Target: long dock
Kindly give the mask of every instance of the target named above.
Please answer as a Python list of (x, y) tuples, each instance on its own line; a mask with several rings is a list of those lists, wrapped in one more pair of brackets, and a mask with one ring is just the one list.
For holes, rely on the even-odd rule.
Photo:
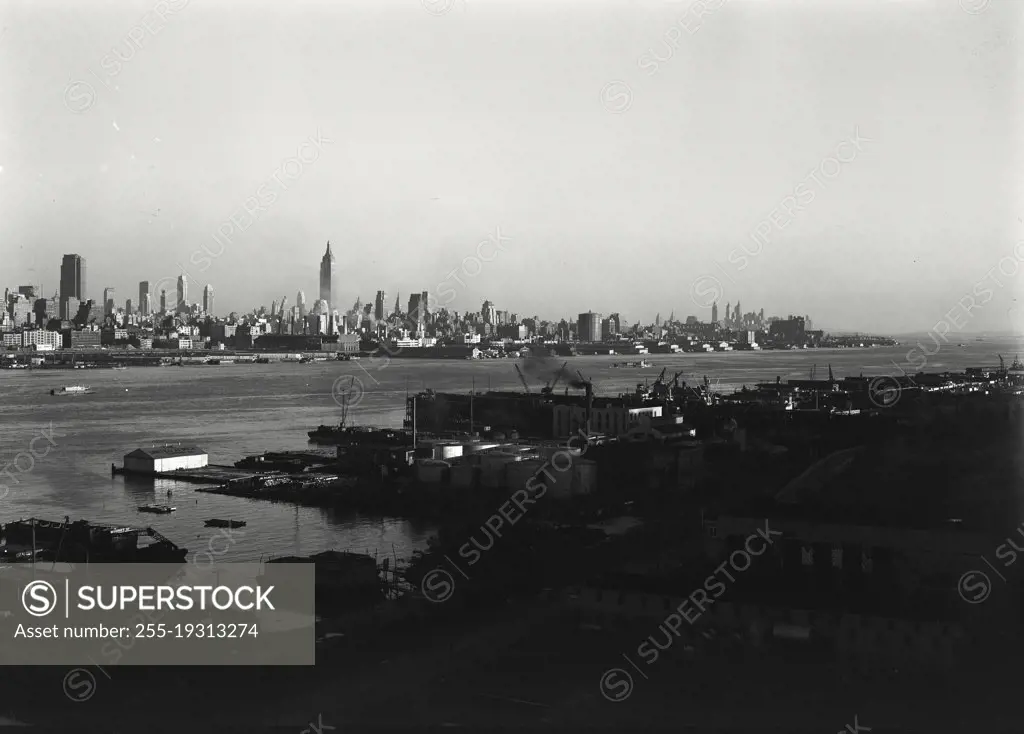
[(174, 480), (202, 484), (212, 484), (234, 486), (248, 486), (253, 484), (258, 480), (268, 480), (286, 476), (282, 472), (270, 471), (249, 471), (226, 465), (209, 465), (201, 468), (176, 470), (164, 472), (142, 472), (134, 470), (127, 470), (123, 467), (118, 467), (112, 464), (112, 475), (141, 476)]

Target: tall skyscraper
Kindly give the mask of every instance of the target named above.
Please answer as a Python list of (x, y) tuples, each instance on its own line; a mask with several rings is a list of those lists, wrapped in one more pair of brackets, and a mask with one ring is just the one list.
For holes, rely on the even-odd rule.
[(203, 298), (203, 310), (208, 315), (212, 315), (214, 308), (214, 296), (212, 286), (208, 284), (204, 287)]
[(103, 306), (105, 315), (112, 314), (115, 309), (114, 296), (115, 298), (115, 289), (109, 287), (104, 289), (103, 294)]
[(160, 312), (163, 314), (167, 312), (166, 291), (162, 289), (160, 293)]
[(711, 318), (712, 324), (718, 324), (718, 311), (717, 300), (712, 305), (712, 313)]
[(61, 266), (61, 273), (59, 294), (61, 311), (60, 315), (62, 319), (73, 319), (77, 314), (68, 312), (67, 299), (73, 298), (80, 302), (86, 299), (86, 260), (77, 254), (65, 254)]
[(150, 285), (148, 281), (143, 281), (139, 283), (139, 303), (140, 315), (144, 316), (149, 316), (151, 312)]
[(378, 320), (385, 320), (385, 311), (386, 293), (382, 290), (377, 291), (374, 306), (374, 317)]
[(189, 306), (187, 300), (187, 283), (184, 275), (179, 275), (177, 281), (177, 295), (175, 311), (178, 312), (185, 312), (189, 310)]
[(335, 303), (333, 299), (337, 297), (334, 286), (336, 263), (334, 254), (331, 252), (329, 240), (326, 251), (321, 261), (320, 268), (320, 290), (319, 299), (327, 301), (332, 311), (335, 307)]
[(585, 313), (580, 313), (578, 319), (578, 339), (582, 342), (601, 342), (601, 329), (602, 315), (594, 312), (587, 312)]
[(422, 323), (422, 307), (421, 303), (422, 293), (414, 293), (410, 295), (408, 307), (408, 316), (410, 320), (415, 319), (417, 323)]
[(133, 312), (133, 304), (131, 298), (126, 300), (125, 310), (126, 314), (131, 315)]
[(304, 320), (307, 313), (306, 308), (306, 302), (304, 292), (300, 290), (297, 294), (296, 305), (298, 309), (298, 315), (300, 320)]

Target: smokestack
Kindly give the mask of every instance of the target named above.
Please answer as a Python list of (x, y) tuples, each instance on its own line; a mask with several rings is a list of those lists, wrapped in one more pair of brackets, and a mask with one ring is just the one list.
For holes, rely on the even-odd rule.
[(591, 430), (591, 418), (592, 414), (594, 397), (592, 384), (588, 382), (584, 385), (586, 393), (586, 402), (585, 429), (589, 437)]

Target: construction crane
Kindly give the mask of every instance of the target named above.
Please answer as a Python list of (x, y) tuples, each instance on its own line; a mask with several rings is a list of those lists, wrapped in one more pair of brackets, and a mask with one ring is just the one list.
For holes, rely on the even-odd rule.
[(552, 394), (567, 366), (568, 362), (564, 362), (562, 366), (555, 375), (553, 381), (541, 389), (541, 393), (551, 395)]
[(514, 364), (515, 369), (522, 384), (526, 393), (529, 394), (530, 390), (527, 382), (518, 364)]
[(654, 382), (655, 385), (662, 383), (663, 380), (665, 376), (667, 370), (666, 366), (661, 372), (658, 377)]

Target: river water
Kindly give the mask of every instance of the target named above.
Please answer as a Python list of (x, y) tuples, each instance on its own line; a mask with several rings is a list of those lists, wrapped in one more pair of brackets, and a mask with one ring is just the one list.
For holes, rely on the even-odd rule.
[[(0, 523), (23, 517), (87, 519), (97, 522), (152, 527), (193, 553), (207, 552), (223, 561), (249, 561), (269, 556), (313, 553), (329, 549), (362, 551), (403, 559), (425, 546), (434, 529), (429, 523), (364, 516), (194, 492), (194, 485), (160, 480), (111, 477), (111, 466), (135, 448), (169, 443), (196, 444), (208, 452), (210, 463), (231, 464), (247, 454), (308, 448), (306, 432), (322, 423), (337, 423), (341, 410), (333, 396), (351, 392), (352, 377), (358, 380), (348, 423), (401, 427), (405, 394), (428, 388), (444, 391), (522, 389), (511, 360), (439, 361), (411, 359), (363, 360), (349, 362), (251, 364), (137, 368), (122, 370), (0, 370), (0, 472), (5, 465), (10, 474), (0, 475)], [(830, 363), (836, 376), (900, 374), (896, 364), (913, 373), (906, 356), (914, 342), (896, 347), (862, 349), (716, 353), (648, 356), (653, 368), (613, 368), (611, 363), (639, 360), (639, 356), (571, 357), (568, 364), (594, 382), (597, 395), (612, 395), (633, 390), (638, 382), (654, 379), (663, 366), (689, 380), (707, 375), (717, 390), (726, 391), (759, 381), (808, 377), (815, 364), (817, 378), (825, 379)], [(1023, 340), (1005, 337), (980, 340), (964, 336), (964, 348), (948, 343), (929, 359), (925, 371), (960, 370), (967, 366), (997, 366), (999, 353), (1009, 362), (1024, 344)], [(230, 533), (204, 528), (203, 520), (214, 517), (244, 519), (248, 527)], [(81, 396), (53, 397), (48, 392), (65, 384), (88, 384), (94, 392)], [(171, 515), (139, 514), (137, 506), (154, 502), (178, 507)], [(930, 337), (922, 337), (923, 347), (936, 351)], [(42, 436), (52, 425), (53, 445)], [(544, 384), (533, 377), (533, 391)]]

